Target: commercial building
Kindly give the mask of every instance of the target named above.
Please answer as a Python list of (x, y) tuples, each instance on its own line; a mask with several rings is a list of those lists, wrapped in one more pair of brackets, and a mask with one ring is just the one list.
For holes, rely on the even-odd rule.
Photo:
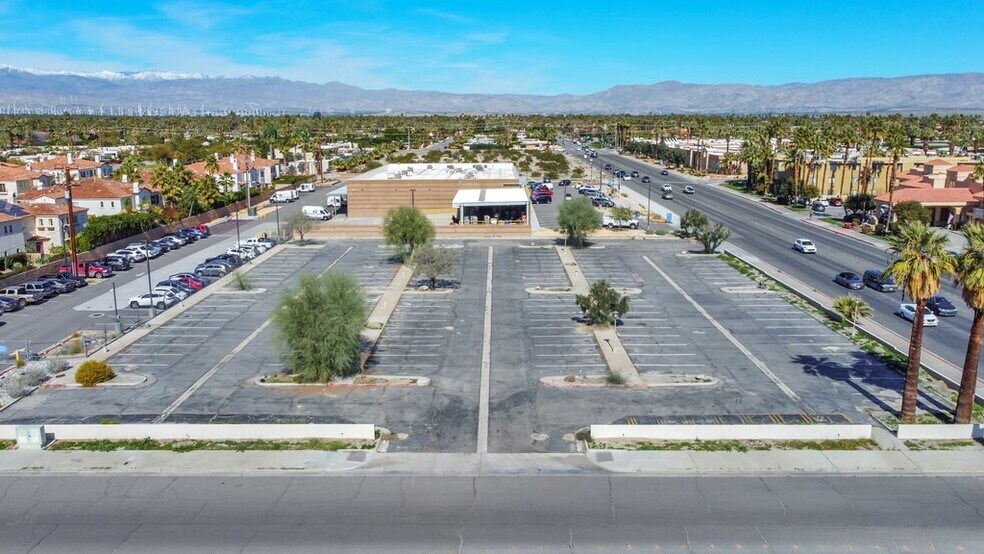
[(959, 225), (974, 219), (984, 219), (984, 211), (981, 207), (984, 199), (984, 181), (972, 178), (976, 165), (955, 163), (941, 158), (937, 158), (925, 162), (922, 166), (897, 174), (895, 191), (882, 193), (875, 197), (876, 204), (884, 204), (917, 201), (930, 211), (932, 224), (940, 226), (950, 224)]
[[(390, 208), (403, 205), (414, 206), (429, 214), (454, 214), (461, 210), (453, 205), (456, 195), (464, 189), (485, 190), (510, 188), (520, 191), (525, 199), (525, 192), (520, 184), (520, 174), (512, 163), (487, 163), (483, 164), (388, 164), (347, 180), (348, 192), (348, 216), (353, 217), (383, 217)], [(523, 207), (521, 211), (511, 204), (512, 209), (507, 211), (504, 204), (497, 220), (504, 221), (526, 222), (527, 207)], [(493, 211), (495, 206), (486, 202), (488, 208)], [(498, 196), (487, 195), (490, 202)], [(484, 221), (484, 211), (480, 220)]]

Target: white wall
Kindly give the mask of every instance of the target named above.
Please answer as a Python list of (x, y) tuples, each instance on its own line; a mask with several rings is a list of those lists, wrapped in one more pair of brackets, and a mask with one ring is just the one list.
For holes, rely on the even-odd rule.
[[(371, 424), (127, 424), (113, 425), (91, 424), (45, 425), (45, 433), (53, 435), (54, 439), (71, 440), (139, 440), (143, 439), (162, 440), (299, 440), (308, 439), (345, 440), (375, 440), (375, 426)], [(16, 440), (16, 425), (0, 425), (0, 439)]]
[(967, 440), (984, 438), (984, 430), (980, 424), (949, 424), (945, 425), (921, 424), (902, 424), (898, 425), (897, 437), (901, 440)]
[(9, 255), (26, 251), (25, 240), (25, 219), (18, 220), (5, 222), (0, 222), (0, 256), (3, 256), (5, 251)]
[(642, 440), (803, 440), (871, 439), (871, 425), (792, 425), (766, 424), (764, 425), (592, 425), (590, 431), (593, 440), (627, 439)]

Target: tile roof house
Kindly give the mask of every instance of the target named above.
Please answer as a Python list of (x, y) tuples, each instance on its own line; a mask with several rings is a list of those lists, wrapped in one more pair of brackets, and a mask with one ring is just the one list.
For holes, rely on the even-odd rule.
[[(232, 178), (234, 184), (230, 187), (230, 191), (238, 191), (243, 189), (248, 182), (253, 187), (272, 184), (273, 180), (281, 176), (283, 170), (281, 161), (267, 158), (253, 158), (252, 163), (247, 156), (237, 155), (230, 155), (226, 157), (216, 157), (216, 163), (218, 170), (213, 176), (218, 182), (225, 174)], [(207, 162), (203, 161), (190, 164), (186, 166), (198, 179), (209, 174), (206, 168)]]
[(109, 163), (78, 158), (70, 153), (64, 156), (51, 157), (28, 164), (29, 169), (41, 172), (52, 177), (56, 183), (64, 183), (66, 169), (68, 169), (74, 181), (90, 178), (108, 178), (112, 171)]
[(894, 193), (882, 193), (875, 197), (876, 203), (887, 204), (890, 199), (893, 204), (908, 201), (917, 201), (930, 210), (933, 224), (944, 225), (951, 223), (960, 224), (972, 219), (984, 219), (984, 210), (981, 209), (984, 198), (984, 181), (973, 179), (974, 165), (951, 162), (936, 158), (897, 176)]
[[(143, 185), (104, 179), (84, 179), (72, 184), (72, 197), (75, 204), (87, 209), (90, 216), (98, 216), (115, 215), (131, 209), (135, 201), (140, 205), (153, 202), (154, 193)], [(23, 204), (57, 204), (67, 202), (65, 185), (56, 185), (43, 189), (30, 191), (19, 196), (18, 201)]]
[(39, 171), (30, 169), (26, 166), (9, 164), (0, 162), (0, 200), (13, 203), (19, 195), (34, 189), (46, 186), (51, 183), (51, 177)]
[(26, 211), (16, 205), (10, 204), (4, 201), (0, 201), (0, 252), (3, 257), (14, 254), (26, 251), (25, 239), (26, 237), (26, 226), (29, 215)]
[[(52, 248), (65, 245), (68, 241), (69, 234), (67, 227), (69, 223), (68, 206), (64, 203), (27, 203), (17, 205), (28, 214), (25, 232), (28, 236), (25, 240), (27, 250), (43, 254), (50, 254)], [(88, 209), (73, 203), (74, 224), (76, 233), (80, 232), (86, 225), (88, 217)]]

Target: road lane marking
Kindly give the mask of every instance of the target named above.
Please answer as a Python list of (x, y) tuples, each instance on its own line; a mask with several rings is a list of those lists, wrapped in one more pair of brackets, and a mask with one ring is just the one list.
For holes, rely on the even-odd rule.
[(492, 320), (492, 299), (493, 263), (493, 246), (488, 246), (487, 270), (482, 352), (479, 407), (477, 450), (478, 455), (488, 453), (489, 411), (490, 383)]

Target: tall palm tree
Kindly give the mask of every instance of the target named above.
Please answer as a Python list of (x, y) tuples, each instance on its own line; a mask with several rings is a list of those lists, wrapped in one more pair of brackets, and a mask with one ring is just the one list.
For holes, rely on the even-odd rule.
[(974, 313), (964, 362), (954, 418), (955, 423), (970, 423), (975, 399), (977, 377), (984, 319), (984, 224), (977, 223), (963, 227), (967, 243), (959, 258), (955, 281), (963, 286), (962, 297), (967, 305)]
[(887, 131), (884, 145), (891, 157), (891, 165), (888, 185), (889, 201), (886, 230), (891, 234), (891, 226), (894, 206), (893, 205), (897, 167), (900, 157), (905, 154), (908, 144), (908, 140), (902, 128), (894, 127)]
[(901, 412), (901, 420), (910, 423), (915, 421), (923, 330), (923, 319), (928, 299), (939, 291), (943, 276), (955, 274), (957, 261), (948, 250), (948, 239), (945, 234), (932, 230), (922, 222), (909, 222), (899, 226), (899, 233), (888, 238), (895, 260), (887, 267), (885, 274), (899, 283), (916, 305), (910, 338)]

